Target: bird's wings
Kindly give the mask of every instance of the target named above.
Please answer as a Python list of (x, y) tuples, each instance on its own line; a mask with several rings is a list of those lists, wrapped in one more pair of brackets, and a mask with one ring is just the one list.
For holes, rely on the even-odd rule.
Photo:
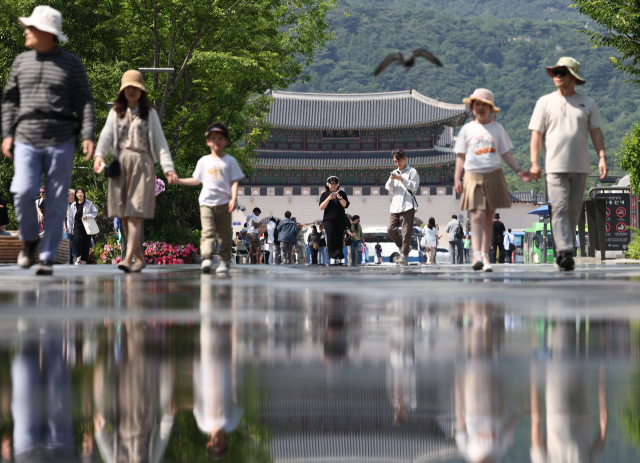
[(402, 63), (404, 58), (401, 52), (397, 51), (388, 55), (378, 66), (372, 75), (376, 76), (385, 70), (387, 67), (395, 62), (397, 64)]
[(422, 57), (426, 59), (432, 63), (440, 67), (444, 66), (443, 65), (437, 57), (425, 49), (418, 48), (413, 51), (414, 58), (415, 57)]

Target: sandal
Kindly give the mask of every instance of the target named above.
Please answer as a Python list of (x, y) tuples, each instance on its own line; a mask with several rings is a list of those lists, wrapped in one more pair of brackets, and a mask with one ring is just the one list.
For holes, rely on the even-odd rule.
[(118, 264), (118, 269), (122, 270), (125, 273), (131, 273), (131, 266), (123, 262), (122, 262)]

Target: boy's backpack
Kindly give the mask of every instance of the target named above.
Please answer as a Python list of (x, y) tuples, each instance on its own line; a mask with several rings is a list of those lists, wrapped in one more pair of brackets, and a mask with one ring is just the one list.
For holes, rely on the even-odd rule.
[(459, 224), (458, 228), (457, 228), (455, 236), (456, 240), (462, 240), (464, 235), (464, 232), (461, 224)]

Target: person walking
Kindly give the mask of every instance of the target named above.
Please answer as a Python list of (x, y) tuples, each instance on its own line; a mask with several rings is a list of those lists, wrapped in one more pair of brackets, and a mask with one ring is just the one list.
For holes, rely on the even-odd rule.
[(329, 265), (329, 260), (327, 246), (327, 241), (325, 229), (323, 224), (320, 224), (319, 229), (320, 238), (319, 245), (319, 265)]
[[(100, 135), (94, 162), (94, 172), (100, 173), (105, 165), (105, 159), (109, 153), (120, 163), (120, 176), (109, 179), (108, 192), (108, 217), (121, 217), (127, 243), (126, 255), (117, 267), (125, 272), (140, 272), (147, 266), (140, 241), (143, 219), (153, 219), (155, 207), (155, 174), (154, 163), (160, 163), (167, 179), (170, 184), (175, 184), (178, 179), (158, 115), (147, 99), (148, 91), (145, 86), (142, 74), (136, 70), (128, 70), (122, 76), (120, 89), (113, 106), (109, 112), (105, 125)], [(136, 263), (132, 264), (135, 256)]]
[(224, 152), (229, 137), (228, 128), (224, 122), (218, 121), (211, 124), (205, 133), (207, 145), (210, 149), (210, 154), (202, 157), (196, 165), (192, 178), (175, 180), (177, 184), (191, 186), (203, 185), (199, 198), (200, 212), (202, 230), (201, 237), (201, 251), (203, 259), (201, 265), (201, 273), (210, 273), (215, 246), (216, 234), (220, 241), (220, 264), (216, 270), (216, 274), (228, 274), (230, 268), (232, 241), (232, 213), (236, 208), (239, 181), (245, 177), (236, 159)]
[(457, 215), (454, 214), (451, 221), (448, 223), (445, 231), (448, 235), (450, 259), (450, 263), (452, 264), (456, 263), (456, 257), (459, 264), (463, 264), (462, 239), (463, 235), (462, 226), (457, 218)]
[(545, 160), (545, 172), (548, 195), (551, 203), (551, 227), (556, 249), (555, 267), (560, 270), (570, 271), (575, 269), (574, 253), (575, 231), (583, 206), (584, 191), (591, 166), (588, 141), (590, 136), (599, 159), (598, 168), (601, 180), (607, 176), (608, 171), (604, 139), (601, 129), (602, 124), (595, 102), (587, 96), (575, 91), (575, 85), (585, 85), (586, 80), (580, 76), (580, 63), (572, 57), (561, 57), (555, 66), (545, 68), (558, 90), (540, 98), (536, 104), (530, 123), (531, 137), (530, 153), (531, 157), (531, 177), (536, 180), (540, 177), (542, 172), (539, 162), (540, 149), (544, 147), (546, 153)]
[(431, 263), (432, 265), (436, 265), (436, 255), (437, 243), (438, 239), (442, 237), (442, 235), (438, 235), (438, 229), (434, 218), (430, 217), (427, 224), (423, 230), (425, 242), (425, 247)]
[(6, 226), (8, 225), (9, 221), (8, 213), (7, 208), (7, 201), (0, 197), (0, 236), (12, 236), (11, 233), (6, 231)]
[(329, 265), (341, 265), (344, 258), (343, 244), (344, 240), (344, 232), (348, 225), (348, 219), (346, 218), (345, 209), (349, 207), (349, 202), (346, 193), (339, 189), (340, 182), (337, 176), (331, 176), (326, 179), (325, 190), (320, 197), (319, 204), (320, 210), (324, 211), (323, 222), (327, 238), (327, 245), (329, 257)]
[(38, 222), (40, 226), (40, 230), (43, 231), (44, 229), (44, 216), (46, 208), (46, 192), (45, 187), (43, 184), (40, 188), (40, 197), (36, 199), (35, 204), (38, 218)]
[(465, 264), (470, 262), (470, 249), (471, 239), (470, 239), (469, 235), (464, 235), (463, 240), (463, 246)]
[(297, 241), (297, 237), (298, 227), (294, 220), (291, 219), (291, 211), (285, 211), (285, 218), (281, 220), (277, 226), (278, 238), (280, 242), (280, 247), (281, 261), (283, 265), (291, 264)]
[(272, 216), (269, 219), (267, 226), (267, 245), (269, 253), (269, 258), (268, 263), (272, 265), (274, 264), (275, 256), (275, 236), (276, 222), (276, 218)]
[[(493, 271), (488, 256), (491, 239), (492, 225), (491, 218), (497, 208), (506, 208), (511, 206), (510, 195), (502, 169), (502, 159), (506, 162), (525, 183), (531, 179), (528, 172), (523, 171), (510, 153), (514, 146), (503, 126), (495, 121), (490, 120), (490, 115), (500, 113), (500, 108), (495, 106), (493, 93), (486, 89), (476, 89), (470, 97), (462, 100), (470, 107), (475, 119), (463, 126), (456, 140), (455, 149), (457, 156), (454, 178), (455, 190), (461, 197), (461, 209), (470, 211), (471, 219), (471, 239), (474, 252), (472, 268), (478, 270)], [(464, 185), (461, 179), (464, 169)]]
[[(32, 49), (17, 56), (10, 71), (2, 102), (2, 152), (8, 159), (14, 159), (14, 175), (11, 187), (23, 248), (18, 257), (18, 266), (28, 268), (34, 264), (37, 250), (40, 245), (39, 263), (35, 275), (51, 275), (58, 246), (62, 237), (66, 209), (65, 194), (69, 187), (75, 150), (78, 140), (78, 126), (86, 161), (92, 158), (95, 147), (95, 116), (92, 96), (84, 66), (78, 57), (61, 49), (57, 44), (68, 39), (62, 32), (62, 13), (48, 6), (37, 6), (30, 17), (19, 17), (19, 22), (25, 29), (25, 46)], [(40, 186), (43, 173), (46, 178), (46, 189), (49, 193), (44, 221), (53, 225), (40, 239), (38, 217), (32, 202)]]
[(297, 219), (295, 217), (291, 219), (296, 223), (297, 230), (295, 252), (291, 259), (293, 263), (295, 258), (295, 263), (302, 264), (307, 264), (307, 256), (305, 238), (305, 233), (307, 232), (309, 224), (305, 224), (297, 223)]
[(258, 233), (260, 226), (260, 222), (259, 217), (262, 211), (257, 207), (255, 207), (252, 214), (246, 217), (247, 223), (247, 228), (246, 235), (250, 245), (250, 255), (251, 263), (258, 264), (260, 263), (260, 256), (261, 250), (260, 239)]
[(68, 204), (67, 209), (67, 214), (64, 221), (63, 234), (63, 238), (70, 240), (70, 249), (69, 264), (73, 265), (77, 256), (76, 248), (74, 239), (73, 230), (68, 228), (68, 223), (69, 211), (72, 204), (76, 201), (75, 194), (76, 193), (74, 189), (69, 189), (67, 197)]
[(505, 260), (504, 233), (507, 231), (504, 225), (500, 220), (500, 216), (499, 213), (494, 213), (494, 220), (492, 225), (493, 229), (492, 236), (492, 240), (490, 253), (490, 261), (495, 264), (497, 261), (504, 264)]
[(511, 229), (509, 228), (504, 235), (503, 244), (505, 256), (505, 263), (514, 263), (513, 256), (513, 252), (515, 249), (515, 236), (511, 233)]
[(86, 265), (89, 260), (89, 255), (91, 248), (91, 236), (87, 234), (83, 221), (89, 218), (96, 218), (98, 214), (96, 206), (88, 199), (85, 196), (84, 190), (81, 187), (75, 190), (74, 201), (69, 208), (66, 225), (68, 230), (73, 230), (73, 234), (77, 256), (75, 265)]
[(316, 225), (312, 225), (311, 233), (308, 235), (307, 242), (310, 250), (311, 256), (311, 265), (318, 265), (318, 257), (320, 246), (320, 242), (321, 236), (318, 230)]
[(380, 265), (382, 262), (382, 247), (380, 243), (379, 238), (376, 242), (375, 249), (376, 258), (375, 259), (375, 264)]
[(362, 231), (362, 227), (360, 224), (360, 216), (355, 215), (351, 218), (351, 222), (350, 229), (347, 231), (351, 238), (351, 242), (349, 250), (350, 256), (350, 266), (360, 266), (362, 261), (362, 257), (361, 250), (363, 243), (365, 245)]
[[(411, 248), (415, 212), (419, 209), (414, 195), (418, 188), (420, 179), (416, 169), (409, 166), (405, 152), (400, 149), (392, 151), (392, 159), (397, 168), (391, 174), (385, 185), (385, 189), (392, 195), (389, 220), (387, 228), (388, 234), (401, 251), (401, 255), (397, 262), (398, 265), (408, 265), (408, 258)], [(402, 236), (398, 232), (398, 228), (402, 228)]]

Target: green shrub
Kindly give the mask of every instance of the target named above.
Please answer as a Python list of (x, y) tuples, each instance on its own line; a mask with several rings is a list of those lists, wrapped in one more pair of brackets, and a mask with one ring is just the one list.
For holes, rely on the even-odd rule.
[(192, 244), (199, 248), (201, 231), (199, 229), (195, 229), (185, 226), (166, 225), (160, 228), (154, 228), (150, 229), (145, 226), (145, 241), (157, 241), (164, 242), (175, 245), (183, 245)]
[(630, 228), (632, 235), (632, 239), (629, 245), (627, 252), (625, 253), (625, 257), (632, 259), (640, 259), (640, 230), (634, 228)]

